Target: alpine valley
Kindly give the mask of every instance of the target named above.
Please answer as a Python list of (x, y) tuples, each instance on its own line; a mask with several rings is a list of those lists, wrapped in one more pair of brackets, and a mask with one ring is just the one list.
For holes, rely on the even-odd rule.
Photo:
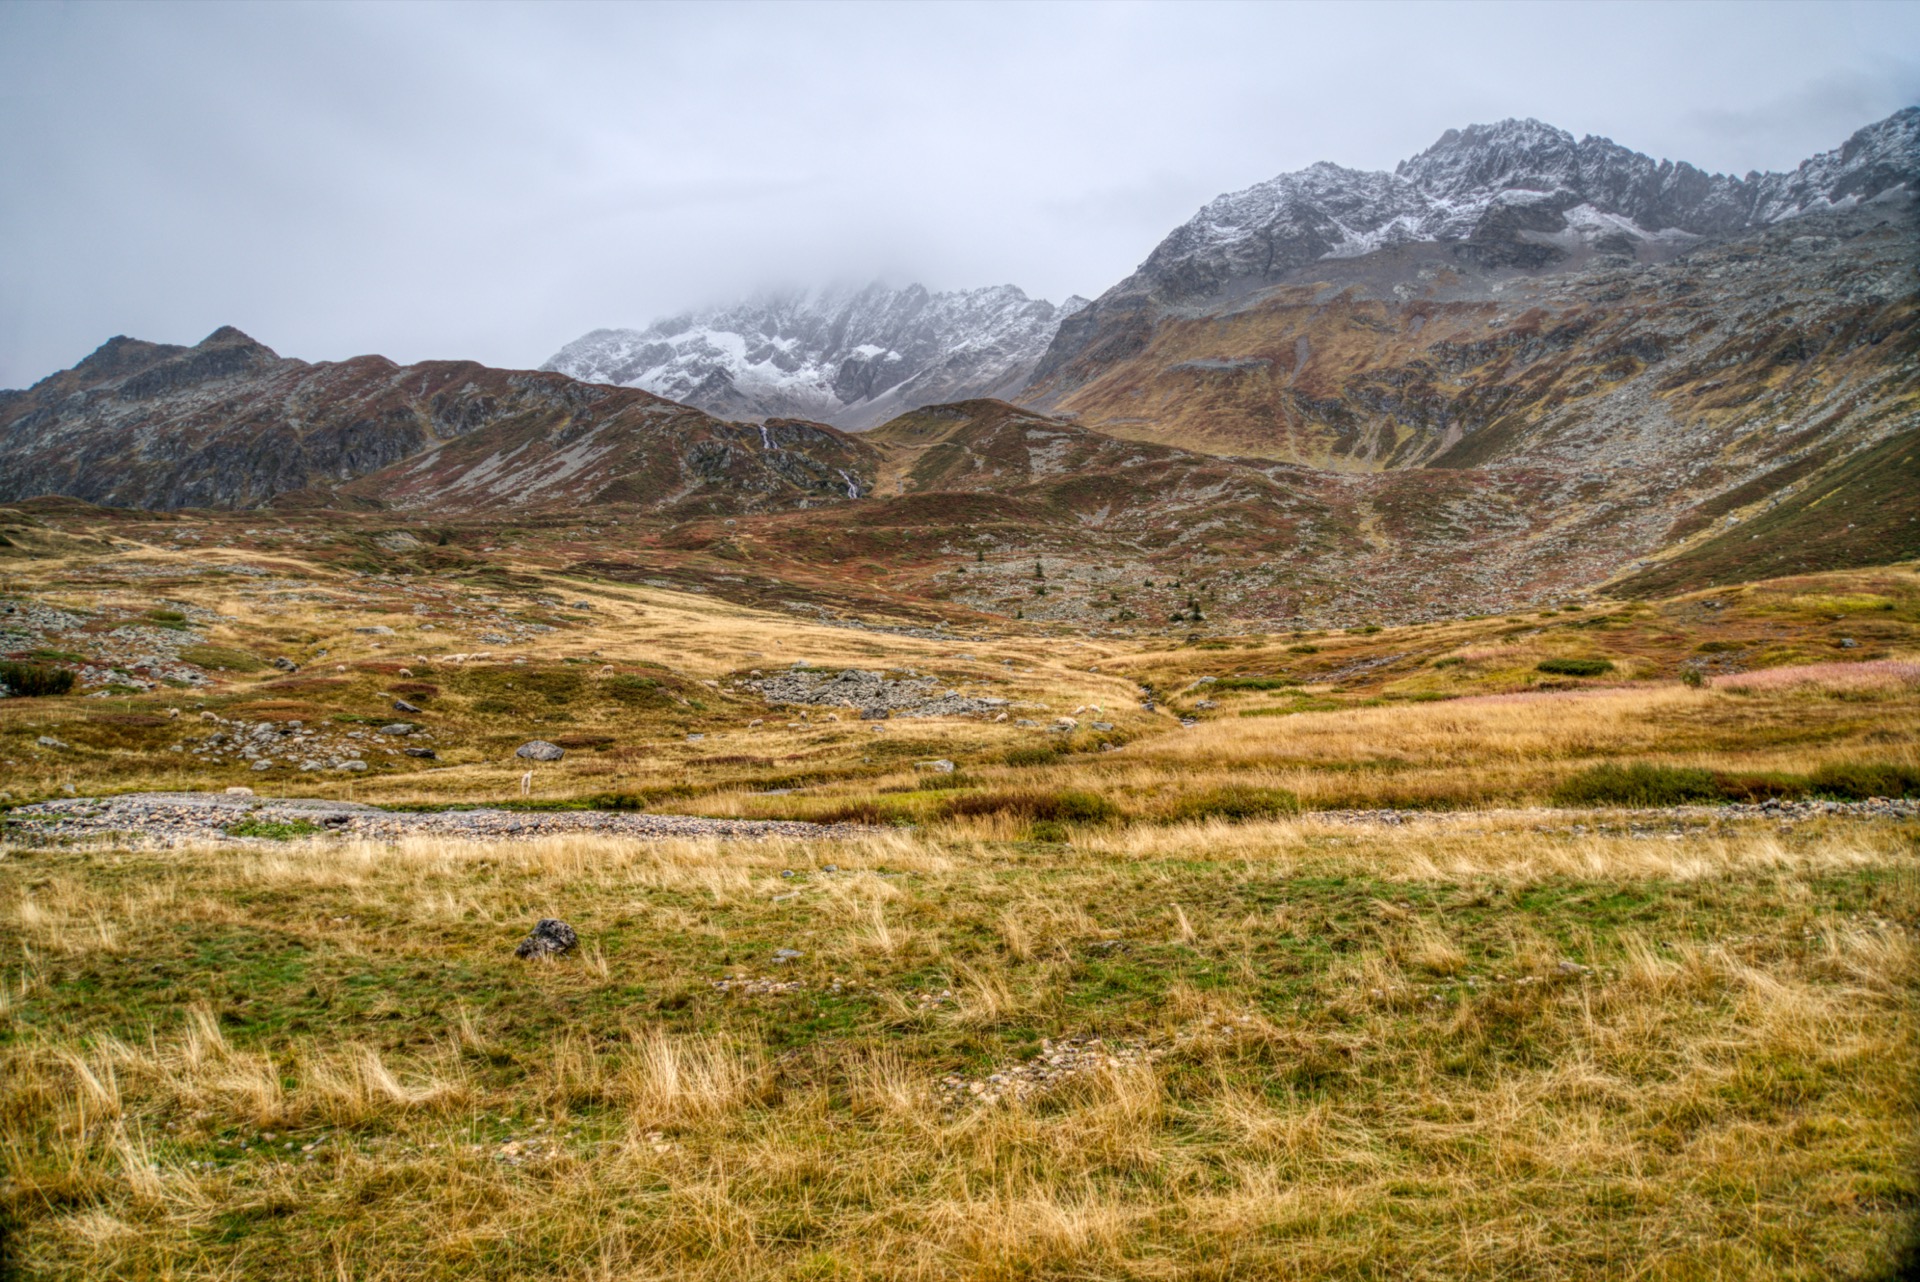
[[(1874, 1282), (1920, 1275), (1920, 166), (1920, 110), (1903, 110), (1785, 173), (1723, 177), (1525, 120), (1455, 130), (1387, 174), (1320, 164), (1211, 201), (1093, 301), (880, 285), (775, 293), (576, 340), (535, 370), (366, 356), (311, 364), (227, 326), (188, 347), (118, 336), (0, 407), (0, 1279), (682, 1279), (695, 1282), (1407, 1279), (1422, 1282)], [(523, 87), (510, 122), (554, 156), (654, 154), (659, 131), (569, 112), (583, 139), (550, 144), (555, 78), (609, 65), (704, 147), (668, 29), (701, 37), (691, 71), (727, 97), (779, 65), (832, 95), (812, 38), (757, 56), (752, 31), (844, 25), (855, 62), (908, 6), (630, 7), (659, 36), (607, 63), (539, 60), (544, 6), (503, 6), (442, 35), (427, 6), (393, 6), (450, 63), (512, 38), (479, 72)], [(1169, 21), (1212, 66), (1250, 6), (955, 6), (940, 19), (1025, 48), (1037, 27)], [(837, 167), (879, 162), (864, 136), (769, 126), (745, 114), (773, 173), (804, 147)], [(329, 117), (264, 111), (245, 130), (310, 164)], [(1070, 92), (1107, 117), (1116, 76), (1022, 76), (1017, 106)], [(981, 80), (923, 75), (924, 39), (900, 58), (939, 109), (974, 119)], [(498, 116), (462, 94), (433, 107), (474, 120), (489, 184), (535, 181), (492, 149)], [(944, 199), (988, 204), (1007, 189), (928, 141)], [(392, 130), (366, 73), (341, 78), (355, 117)], [(560, 17), (600, 42), (622, 14), (603, 6)], [(187, 129), (194, 182), (222, 154)], [(1239, 38), (1266, 76), (1286, 51)], [(1588, 6), (1604, 22), (1672, 11)]]
[(576, 340), (535, 372), (374, 357), (308, 365), (227, 327), (192, 348), (115, 338), (73, 368), (0, 398), (0, 493), (29, 522), (57, 496), (115, 509), (200, 512), (239, 531), (265, 520), (326, 525), (390, 560), (399, 546), (520, 548), (554, 565), (683, 582), (806, 610), (1131, 631), (1229, 624), (1275, 628), (1390, 623), (1548, 602), (1600, 588), (1637, 593), (1920, 556), (1920, 219), (1920, 109), (1906, 109), (1785, 173), (1719, 176), (1525, 120), (1454, 130), (1388, 174), (1321, 164), (1213, 200), (1098, 299), (1053, 305), (1008, 286), (950, 293), (875, 287), (781, 294)]

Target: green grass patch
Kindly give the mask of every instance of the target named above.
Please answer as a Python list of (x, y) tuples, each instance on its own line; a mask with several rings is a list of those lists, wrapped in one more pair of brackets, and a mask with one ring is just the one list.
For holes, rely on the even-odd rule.
[(208, 645), (196, 645), (182, 648), (179, 655), (183, 661), (202, 668), (247, 673), (261, 671), (269, 666), (263, 661), (246, 652), (230, 648)]
[(36, 649), (26, 653), (25, 657), (27, 661), (46, 664), (84, 665), (90, 661), (86, 656), (74, 652), (51, 649)]
[(1583, 677), (1600, 675), (1613, 670), (1613, 665), (1609, 660), (1586, 658), (1549, 658), (1536, 663), (1536, 670), (1543, 673)]
[(1059, 763), (1064, 755), (1056, 745), (1036, 745), (1010, 749), (1000, 758), (1005, 765), (1022, 768), (1051, 766)]
[(1236, 714), (1241, 717), (1261, 717), (1284, 716), (1313, 712), (1338, 710), (1348, 705), (1335, 700), (1307, 697), (1297, 697), (1293, 702), (1283, 705), (1242, 710)]
[(1920, 767), (1887, 763), (1851, 762), (1823, 766), (1806, 779), (1807, 790), (1820, 796), (1843, 800), (1920, 797)]
[(1223, 785), (1178, 798), (1168, 810), (1166, 817), (1173, 821), (1191, 821), (1217, 819), (1238, 822), (1272, 819), (1300, 812), (1300, 799), (1292, 792), (1278, 788), (1238, 785)]
[(991, 791), (953, 799), (945, 808), (946, 814), (953, 817), (1009, 814), (1031, 821), (1048, 821), (1058, 823), (1106, 823), (1122, 818), (1122, 811), (1110, 799), (1087, 790), (1027, 788)]
[(1249, 690), (1258, 691), (1267, 691), (1293, 689), (1298, 688), (1298, 682), (1288, 678), (1272, 677), (1235, 676), (1218, 678), (1211, 687), (1217, 691)]
[(1616, 764), (1608, 763), (1590, 768), (1562, 782), (1553, 792), (1554, 803), (1566, 806), (1593, 806), (1608, 805), (1653, 807), (1725, 801), (1719, 777), (1711, 770), (1663, 766), (1649, 763)]

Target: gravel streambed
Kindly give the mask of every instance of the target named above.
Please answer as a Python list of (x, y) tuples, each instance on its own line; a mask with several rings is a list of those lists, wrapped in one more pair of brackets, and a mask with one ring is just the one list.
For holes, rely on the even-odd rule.
[(348, 839), (388, 840), (406, 836), (430, 835), (488, 840), (585, 833), (636, 838), (686, 837), (822, 839), (855, 836), (867, 830), (855, 825), (826, 825), (795, 821), (747, 820), (597, 811), (523, 812), (484, 808), (418, 813), (388, 811), (355, 802), (205, 793), (139, 793), (97, 798), (57, 799), (16, 808), (5, 815), (9, 839), (40, 844), (126, 833), (165, 846), (220, 840), (259, 840), (229, 836), (226, 829), (245, 823), (308, 824), (323, 834)]

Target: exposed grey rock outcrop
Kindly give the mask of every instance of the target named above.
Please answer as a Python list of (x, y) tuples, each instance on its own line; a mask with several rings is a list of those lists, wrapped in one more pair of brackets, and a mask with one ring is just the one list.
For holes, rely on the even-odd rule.
[(856, 709), (864, 719), (974, 715), (1004, 709), (1010, 701), (1001, 698), (964, 696), (953, 690), (939, 691), (937, 680), (910, 672), (895, 677), (876, 671), (849, 669), (830, 674), (801, 669), (746, 682), (772, 703)]
[(515, 948), (515, 956), (524, 959), (543, 959), (562, 955), (575, 949), (578, 945), (577, 933), (569, 924), (557, 919), (540, 919), (532, 932)]

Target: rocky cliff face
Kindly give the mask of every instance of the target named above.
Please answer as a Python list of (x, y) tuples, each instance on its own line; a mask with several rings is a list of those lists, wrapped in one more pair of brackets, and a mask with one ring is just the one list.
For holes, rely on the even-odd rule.
[(1411, 244), (1443, 245), (1459, 267), (1538, 271), (1579, 265), (1597, 255), (1660, 262), (1705, 238), (1746, 233), (1810, 213), (1851, 208), (1920, 180), (1920, 108), (1910, 108), (1859, 131), (1840, 146), (1783, 174), (1711, 175), (1683, 162), (1657, 161), (1599, 137), (1581, 138), (1529, 119), (1448, 131), (1433, 146), (1387, 173), (1356, 171), (1324, 163), (1216, 199), (1157, 246), (1137, 271), (1066, 321), (1036, 369), (1036, 384), (1060, 388), (1085, 379), (1091, 366), (1135, 353), (1160, 314), (1192, 312), (1269, 286), (1322, 273), (1325, 264)]
[(1062, 319), (1086, 303), (1077, 298), (1060, 305), (1028, 297), (1013, 285), (937, 294), (916, 285), (896, 291), (877, 284), (865, 288), (762, 295), (742, 303), (662, 320), (643, 330), (595, 330), (563, 348), (542, 367), (585, 381), (636, 387), (731, 418), (753, 420), (796, 415), (851, 429), (865, 428), (921, 405), (980, 396), (1006, 396), (1024, 386)]
[(468, 362), (427, 362), (405, 367), (376, 356), (318, 365), (281, 357), (237, 330), (225, 327), (190, 349), (116, 337), (75, 367), (0, 399), (0, 500), (60, 493), (104, 504), (142, 508), (244, 508), (298, 500), (473, 511), (621, 501), (671, 511), (720, 511), (844, 501), (872, 488), (874, 450), (829, 427), (807, 423), (732, 424), (635, 389), (592, 386), (552, 373), (498, 370)]

